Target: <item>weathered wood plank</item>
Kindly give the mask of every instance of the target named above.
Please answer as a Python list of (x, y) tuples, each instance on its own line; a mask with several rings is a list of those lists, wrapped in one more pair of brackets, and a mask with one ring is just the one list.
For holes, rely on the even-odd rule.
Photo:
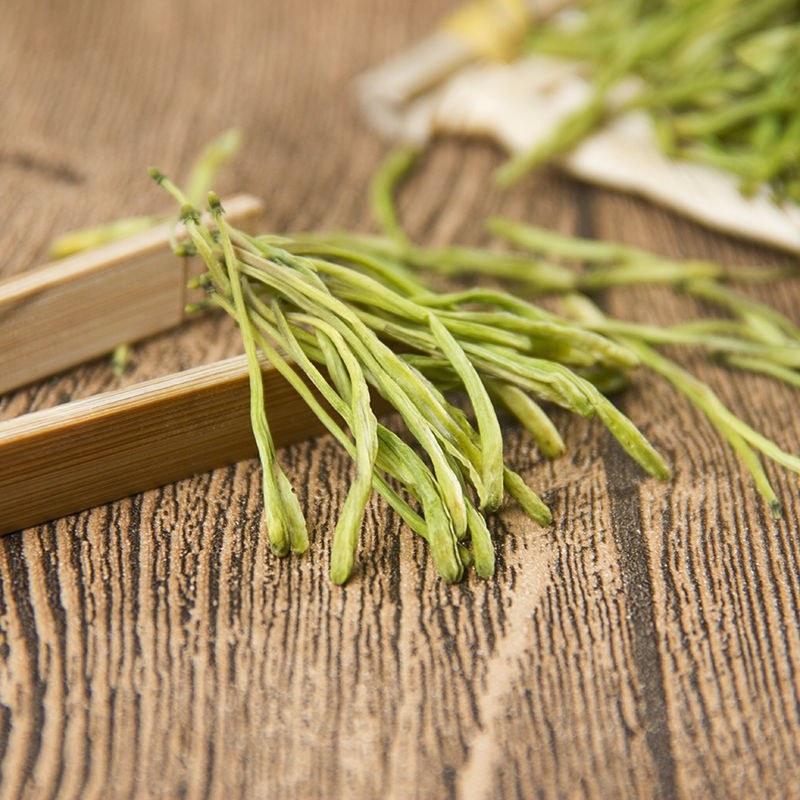
[[(507, 424), (509, 458), (554, 506), (554, 529), (541, 531), (510, 507), (493, 522), (499, 553), (497, 578), (447, 588), (436, 578), (425, 549), (377, 499), (370, 506), (353, 583), (340, 590), (327, 581), (330, 532), (346, 492), (351, 465), (327, 436), (287, 448), (279, 454), (309, 514), (313, 549), (302, 559), (274, 560), (261, 529), (257, 465), (246, 461), (3, 538), (0, 550), (0, 797), (517, 797), (784, 797), (800, 794), (798, 694), (798, 488), (796, 479), (769, 468), (786, 506), (782, 523), (769, 521), (738, 465), (701, 418), (661, 385), (642, 380), (618, 401), (672, 461), (676, 477), (662, 486), (622, 464), (600, 426), (557, 414), (570, 454), (546, 464), (517, 429)], [(222, 176), (219, 191), (246, 190), (267, 198), (266, 227), (273, 230), (370, 226), (364, 188), (385, 147), (359, 121), (345, 95), (354, 74), (419, 38), (452, 3), (388, 2), (193, 4), (52, 3), (36, 0), (6, 9), (0, 58), (5, 90), (0, 155), (3, 273), (10, 276), (42, 260), (49, 239), (64, 230), (126, 215), (169, 210), (142, 170), (153, 162), (179, 178), (203, 143), (228, 124), (242, 125), (247, 143), (241, 159)], [(639, 202), (577, 186), (548, 172), (503, 195), (487, 181), (499, 154), (487, 147), (440, 142), (401, 199), (413, 235), (428, 241), (478, 241), (484, 215), (500, 212), (572, 232), (588, 220), (595, 232), (680, 255), (701, 255), (745, 262), (772, 256), (708, 233)], [(231, 323), (211, 316), (135, 347), (131, 383), (237, 354)], [(766, 381), (693, 364), (760, 429), (795, 451), (800, 434), (795, 395)], [(5, 418), (114, 386), (108, 367), (98, 362), (0, 399)], [(616, 313), (668, 322), (683, 316), (688, 306), (666, 292), (638, 290), (601, 298)], [(789, 283), (757, 292), (796, 318), (800, 289)]]

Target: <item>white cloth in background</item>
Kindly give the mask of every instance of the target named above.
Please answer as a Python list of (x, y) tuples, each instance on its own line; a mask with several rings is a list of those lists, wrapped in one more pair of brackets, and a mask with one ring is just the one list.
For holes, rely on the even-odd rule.
[[(439, 132), (490, 137), (511, 153), (525, 152), (549, 135), (564, 117), (580, 106), (592, 91), (576, 65), (542, 56), (525, 57), (509, 64), (477, 63), (465, 43), (446, 30), (440, 30), (414, 48), (362, 76), (356, 88), (367, 119), (382, 133), (398, 141), (423, 144)], [(568, 172), (590, 182), (641, 195), (712, 228), (800, 254), (800, 207), (793, 205), (775, 206), (766, 189), (747, 199), (739, 193), (737, 177), (703, 165), (666, 159), (659, 151), (649, 118), (644, 113), (627, 113), (595, 133), (559, 162)]]

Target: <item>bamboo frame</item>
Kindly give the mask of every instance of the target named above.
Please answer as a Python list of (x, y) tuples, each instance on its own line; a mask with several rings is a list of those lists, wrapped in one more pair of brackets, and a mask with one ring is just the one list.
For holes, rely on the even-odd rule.
[[(0, 282), (0, 394), (109, 352), (120, 343), (135, 341), (175, 327), (185, 319), (184, 307), (192, 299), (186, 287), (189, 276), (201, 270), (200, 258), (178, 259), (170, 252), (169, 239), (173, 224), (166, 222), (151, 229), (105, 246), (72, 256)], [(225, 202), (230, 221), (245, 227), (261, 214), (262, 203), (250, 195), (238, 195)]]
[[(257, 451), (250, 426), (248, 373), (244, 355), (29, 414), (0, 423), (0, 535), (254, 456)], [(276, 446), (283, 446), (324, 432), (321, 425), (276, 370), (265, 367), (264, 377), (271, 427)]]
[[(237, 357), (0, 422), (0, 534), (8, 533), (256, 455), (256, 450), (250, 427), (247, 368), (244, 357)], [(183, 321), (187, 278), (200, 267), (198, 259), (177, 259), (169, 249), (170, 225), (166, 224), (116, 243), (57, 262), (0, 283), (0, 393), (108, 352), (120, 342), (133, 341), (169, 329)], [(279, 447), (321, 433), (322, 426), (275, 370), (265, 366), (264, 377), (275, 441)], [(245, 194), (226, 201), (227, 217), (243, 228), (261, 213), (261, 202)]]

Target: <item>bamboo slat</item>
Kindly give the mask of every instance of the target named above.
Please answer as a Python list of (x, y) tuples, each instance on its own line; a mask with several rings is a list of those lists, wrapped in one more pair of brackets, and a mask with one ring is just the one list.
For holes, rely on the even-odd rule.
[[(170, 329), (184, 320), (184, 308), (187, 302), (186, 280), (200, 267), (198, 258), (178, 259), (169, 251), (169, 235), (174, 223), (168, 222), (131, 237), (64, 259), (0, 282), (0, 394), (108, 352), (121, 343), (133, 341)], [(231, 222), (245, 227), (260, 215), (263, 206), (259, 200), (249, 195), (239, 195), (226, 200), (226, 211)]]
[[(26, 415), (0, 423), (0, 535), (254, 456), (256, 449), (249, 422), (249, 390), (246, 360), (240, 356)], [(322, 433), (322, 426), (275, 369), (263, 369), (268, 410), (274, 440), (279, 447)]]
[[(248, 375), (242, 356), (0, 422), (0, 533), (6, 533), (249, 457), (256, 452), (248, 417)], [(165, 223), (133, 236), (35, 269), (0, 283), (0, 392), (7, 391), (102, 354), (122, 342), (133, 341), (171, 328), (184, 321), (188, 278), (202, 268), (197, 258), (177, 259), (169, 250), (172, 223)], [(318, 433), (319, 426), (275, 371), (265, 368), (265, 382), (278, 446)], [(227, 216), (239, 226), (249, 227), (261, 213), (262, 203), (250, 195), (238, 195), (226, 201)]]

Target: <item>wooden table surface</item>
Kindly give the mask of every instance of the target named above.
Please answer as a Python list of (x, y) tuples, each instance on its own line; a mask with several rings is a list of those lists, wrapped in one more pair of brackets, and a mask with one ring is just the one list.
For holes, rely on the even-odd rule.
[[(659, 381), (641, 378), (618, 402), (669, 459), (676, 475), (667, 485), (645, 479), (598, 424), (557, 413), (570, 454), (546, 463), (514, 424), (506, 427), (509, 460), (551, 504), (556, 520), (551, 529), (540, 529), (511, 506), (492, 521), (499, 561), (495, 579), (448, 586), (437, 578), (425, 548), (378, 499), (369, 506), (355, 578), (343, 589), (327, 581), (330, 534), (351, 474), (351, 464), (329, 437), (308, 441), (279, 454), (308, 511), (313, 549), (303, 558), (274, 559), (260, 527), (259, 467), (250, 461), (2, 538), (0, 549), (0, 797), (510, 798), (515, 797), (800, 797), (800, 631), (798, 627), (798, 482), (779, 468), (767, 468), (784, 502), (784, 521), (772, 522), (743, 470), (706, 421)], [(453, 5), (452, 0), (372, 0), (236, 2), (28, 2), (5, 3), (0, 34), (0, 237), (3, 275), (40, 264), (52, 236), (78, 226), (171, 207), (144, 173), (151, 163), (180, 178), (205, 141), (230, 124), (243, 128), (245, 152), (220, 178), (219, 191), (246, 190), (265, 198), (268, 229), (372, 228), (364, 187), (388, 147), (363, 124), (352, 100), (351, 81), (356, 74), (416, 41)], [(413, 236), (425, 242), (480, 242), (484, 216), (498, 211), (564, 231), (615, 237), (677, 256), (709, 256), (730, 263), (774, 263), (778, 255), (703, 231), (641, 201), (582, 186), (549, 171), (504, 194), (491, 189), (489, 174), (502, 155), (486, 143), (440, 142), (400, 199)], [(731, 407), (781, 445), (797, 453), (800, 428), (797, 394), (771, 381), (695, 364)], [(215, 316), (138, 345), (125, 384), (236, 354), (240, 346), (231, 324)], [(0, 399), (0, 414), (7, 417), (116, 386), (107, 362), (100, 360)], [(662, 322), (685, 318), (698, 309), (664, 291), (642, 289), (606, 295), (602, 303), (619, 315)], [(757, 292), (799, 322), (800, 285), (787, 282)]]

